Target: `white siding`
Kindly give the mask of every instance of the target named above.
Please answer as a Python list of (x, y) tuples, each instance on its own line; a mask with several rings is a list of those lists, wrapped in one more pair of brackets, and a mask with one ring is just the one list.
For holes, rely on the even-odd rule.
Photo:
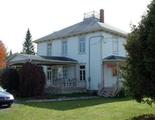
[(62, 48), (61, 41), (62, 40), (54, 40), (52, 43), (52, 55), (55, 56), (61, 56), (61, 48), (62, 50), (61, 46)]
[(126, 56), (126, 51), (124, 47), (124, 44), (126, 44), (126, 39), (118, 36), (116, 36), (116, 38), (112, 35), (107, 33), (103, 33), (104, 38), (102, 42), (102, 57), (103, 59), (108, 56), (113, 55), (113, 41), (114, 39), (118, 39), (118, 54), (116, 55), (121, 56)]
[[(90, 63), (90, 67), (91, 85), (91, 90), (98, 90), (98, 88), (99, 84), (103, 81), (102, 74), (103, 74), (102, 59), (110, 55), (112, 55), (112, 43), (113, 35), (103, 32), (98, 32), (94, 33), (88, 34), (84, 36), (86, 41), (86, 51), (84, 54), (80, 54), (79, 51), (79, 36), (70, 37), (66, 39), (61, 39), (53, 40), (52, 43), (52, 56), (62, 56), (62, 40), (67, 40), (68, 48), (68, 53), (66, 57), (68, 57), (76, 60), (80, 63), (78, 64), (85, 64), (86, 68), (86, 74), (87, 88), (89, 88), (88, 84), (89, 70), (89, 47), (89, 39), (90, 41), (91, 46), (90, 49), (90, 59), (91, 57)], [(125, 45), (125, 38), (122, 38), (117, 36), (119, 42), (118, 47), (118, 55), (123, 56), (127, 55), (123, 45), (124, 43)], [(39, 55), (47, 55), (47, 44), (46, 42), (44, 43), (38, 43), (38, 51), (37, 51)], [(79, 79), (79, 71), (76, 71), (76, 73)], [(103, 40), (102, 37), (100, 36), (104, 36)], [(78, 69), (77, 69), (75, 70), (80, 70)], [(72, 68), (71, 70), (73, 70)], [(72, 72), (71, 74), (73, 74)]]
[(37, 53), (38, 55), (42, 55), (46, 56), (47, 54), (47, 43), (45, 42), (46, 43), (41, 43), (37, 44)]

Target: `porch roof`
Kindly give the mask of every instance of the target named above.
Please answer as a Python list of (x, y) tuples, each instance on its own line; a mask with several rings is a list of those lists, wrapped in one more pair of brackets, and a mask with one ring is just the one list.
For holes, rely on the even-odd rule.
[(54, 65), (59, 64), (57, 65), (66, 64), (75, 64), (78, 62), (75, 60), (67, 57), (57, 56), (42, 56), (36, 55), (20, 54), (15, 54), (11, 56), (8, 60), (8, 65), (16, 65), (23, 64), (27, 62), (30, 62), (35, 64), (46, 65)]
[(126, 57), (125, 56), (121, 56), (111, 55), (109, 56), (108, 56), (103, 59), (103, 62), (105, 62), (108, 61), (106, 62), (111, 61), (125, 61), (126, 59)]

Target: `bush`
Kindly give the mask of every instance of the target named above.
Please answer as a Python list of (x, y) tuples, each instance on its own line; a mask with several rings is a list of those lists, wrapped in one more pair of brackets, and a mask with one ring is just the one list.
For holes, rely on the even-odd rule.
[(155, 115), (151, 114), (143, 114), (145, 115), (140, 115), (140, 116), (132, 118), (132, 120), (155, 120)]
[(6, 90), (12, 93), (17, 93), (19, 89), (19, 75), (16, 69), (12, 68), (8, 68), (4, 69), (1, 73), (0, 80), (0, 82), (3, 88), (8, 89)]
[(20, 89), (19, 87), (20, 96), (23, 97), (28, 97), (41, 96), (43, 94), (45, 85), (45, 75), (43, 71), (43, 68), (40, 66), (32, 64), (28, 62), (24, 64), (19, 73), (20, 73), (20, 80), (19, 82), (20, 86), (19, 84)]
[(121, 90), (117, 93), (116, 97), (125, 97), (126, 96), (125, 91), (124, 87), (123, 89), (122, 87)]

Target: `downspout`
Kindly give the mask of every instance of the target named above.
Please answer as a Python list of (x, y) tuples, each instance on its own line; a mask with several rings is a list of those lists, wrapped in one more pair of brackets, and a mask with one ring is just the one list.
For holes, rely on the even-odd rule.
[(90, 69), (90, 41), (91, 39), (101, 37), (101, 41), (100, 39), (101, 43), (100, 41), (101, 45), (101, 50), (100, 55), (101, 53), (101, 59), (102, 57), (102, 39), (105, 37), (101, 35), (97, 35), (99, 36), (93, 36), (89, 38), (88, 43), (89, 41), (89, 47), (88, 45), (89, 49), (88, 53), (89, 51), (88, 58), (88, 79), (89, 87), (88, 85), (90, 91), (91, 89), (91, 82)]

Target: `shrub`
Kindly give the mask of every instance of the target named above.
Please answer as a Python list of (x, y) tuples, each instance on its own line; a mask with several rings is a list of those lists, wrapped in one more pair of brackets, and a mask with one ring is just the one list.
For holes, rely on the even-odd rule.
[(23, 97), (27, 97), (40, 96), (42, 95), (44, 91), (45, 81), (45, 76), (43, 70), (44, 69), (40, 66), (32, 64), (28, 62), (24, 64), (19, 73), (20, 73), (20, 83), (19, 81), (20, 86), (19, 84), (20, 90), (19, 88), (20, 96)]
[(145, 114), (141, 115), (137, 117), (132, 118), (132, 120), (155, 120), (155, 115), (151, 114)]
[(3, 88), (8, 89), (6, 90), (12, 93), (17, 93), (19, 89), (19, 75), (16, 69), (12, 68), (8, 68), (4, 69), (1, 73), (0, 82)]

